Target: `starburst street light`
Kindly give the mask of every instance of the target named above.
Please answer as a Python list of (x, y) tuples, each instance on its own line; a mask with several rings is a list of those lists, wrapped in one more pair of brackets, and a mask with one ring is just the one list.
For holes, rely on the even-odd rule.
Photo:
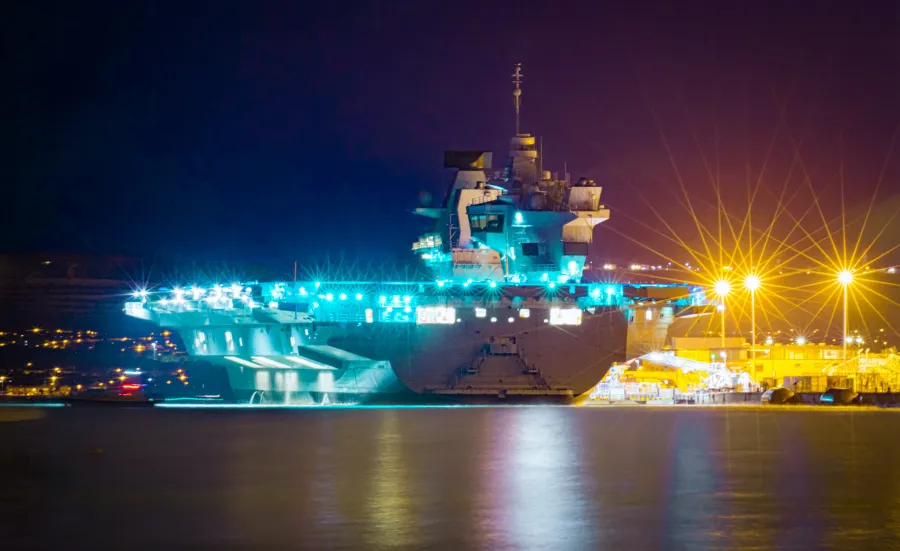
[(714, 290), (717, 295), (724, 298), (730, 291), (731, 287), (729, 281), (725, 280), (718, 280), (714, 286)]
[(721, 345), (724, 350), (726, 342), (725, 319), (725, 297), (729, 294), (731, 287), (729, 280), (721, 279), (715, 282), (714, 289), (715, 294), (720, 298), (719, 310), (721, 311), (722, 330)]
[(837, 281), (843, 288), (843, 334), (844, 338), (842, 354), (842, 359), (845, 363), (847, 359), (847, 345), (848, 323), (848, 287), (853, 281), (853, 274), (850, 270), (844, 269), (837, 274)]
[(744, 281), (745, 286), (751, 293), (756, 291), (760, 286), (761, 282), (758, 276), (751, 274), (746, 277)]
[(751, 376), (754, 376), (756, 371), (755, 364), (756, 327), (755, 318), (755, 293), (762, 283), (758, 275), (750, 273), (752, 274), (747, 275), (744, 281), (745, 288), (750, 292), (751, 300), (751, 368), (752, 372)]
[(837, 277), (840, 284), (845, 286), (851, 284), (853, 280), (853, 274), (848, 270), (843, 270), (839, 272)]

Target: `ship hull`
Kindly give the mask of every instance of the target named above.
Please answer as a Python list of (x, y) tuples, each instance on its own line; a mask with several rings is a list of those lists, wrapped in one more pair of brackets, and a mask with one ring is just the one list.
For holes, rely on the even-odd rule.
[[(343, 368), (323, 369), (269, 366), (254, 368), (238, 365), (221, 357), (207, 357), (202, 360), (225, 369), (234, 400), (240, 403), (265, 404), (313, 405), (406, 402), (414, 398), (414, 394), (400, 382), (389, 365), (383, 362), (359, 361)], [(269, 361), (284, 365), (291, 364), (282, 357), (272, 357)]]
[[(532, 310), (529, 318), (515, 317), (515, 310), (508, 310), (504, 318), (497, 315), (469, 319), (451, 325), (375, 324), (349, 327), (328, 339), (328, 344), (360, 355), (389, 362), (399, 380), (417, 394), (436, 394), (456, 390), (458, 399), (464, 399), (466, 390), (473, 399), (481, 387), (487, 397), (506, 391), (506, 396), (546, 398), (561, 394), (571, 397), (583, 394), (599, 382), (614, 362), (625, 361), (627, 326), (623, 312), (613, 308), (591, 314), (585, 312), (581, 324), (576, 326), (557, 326), (548, 323), (541, 310)], [(506, 349), (491, 349), (491, 338), (496, 343), (513, 337), (516, 341)]]
[[(569, 403), (598, 383), (614, 362), (625, 361), (627, 325), (624, 313), (618, 308), (599, 308), (593, 312), (584, 311), (579, 325), (554, 325), (549, 323), (550, 309), (532, 309), (524, 319), (515, 309), (498, 308), (487, 311), (482, 317), (464, 314), (456, 323), (427, 325), (392, 323), (331, 323), (278, 327), (237, 328), (230, 326), (183, 329), (182, 335), (186, 343), (202, 343), (188, 348), (198, 359), (225, 368), (235, 401), (246, 403), (301, 404), (418, 403)], [(255, 345), (250, 354), (222, 354), (221, 344), (237, 340)]]

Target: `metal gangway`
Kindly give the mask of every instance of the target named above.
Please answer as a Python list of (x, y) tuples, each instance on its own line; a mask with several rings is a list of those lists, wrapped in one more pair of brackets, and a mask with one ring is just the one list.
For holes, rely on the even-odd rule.
[(857, 355), (842, 361), (837, 362), (822, 369), (823, 374), (829, 376), (841, 376), (854, 379), (854, 386), (857, 391), (883, 392), (889, 389), (893, 390), (900, 389), (900, 356), (892, 353), (882, 354), (871, 354), (867, 351), (860, 351)]
[(749, 374), (743, 372), (737, 373), (730, 370), (724, 362), (703, 362), (660, 352), (650, 352), (626, 362), (622, 365), (613, 367), (604, 381), (594, 387), (590, 395), (591, 399), (602, 398), (611, 394), (612, 388), (623, 385), (619, 381), (619, 377), (629, 365), (633, 365), (637, 361), (645, 361), (653, 364), (678, 370), (686, 373), (697, 372), (705, 374), (701, 380), (702, 386), (708, 389), (725, 389), (738, 387), (749, 388), (754, 384)]

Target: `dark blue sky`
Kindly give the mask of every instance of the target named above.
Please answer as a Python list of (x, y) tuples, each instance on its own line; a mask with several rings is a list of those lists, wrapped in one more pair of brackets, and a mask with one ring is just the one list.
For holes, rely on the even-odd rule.
[[(870, 198), (900, 117), (900, 10), (896, 2), (487, 2), (412, 0), (369, 2), (187, 2), (8, 2), (0, 17), (4, 46), (2, 177), (6, 207), (2, 230), (7, 250), (111, 252), (142, 255), (161, 254), (204, 260), (311, 259), (342, 253), (367, 260), (403, 255), (424, 225), (410, 213), (421, 190), (440, 196), (449, 180), (441, 167), (443, 150), (487, 148), (502, 154), (513, 128), (509, 75), (514, 62), (524, 62), (523, 128), (544, 138), (545, 166), (601, 181), (617, 232), (599, 231), (592, 256), (620, 258), (644, 254), (620, 234), (652, 241), (632, 220), (648, 218), (645, 201), (670, 211), (676, 229), (692, 225), (671, 200), (678, 181), (660, 131), (666, 134), (680, 175), (697, 198), (709, 197), (711, 187), (700, 153), (717, 162), (726, 200), (739, 210), (747, 194), (746, 173), (759, 174), (771, 141), (773, 153), (764, 173), (767, 187), (803, 186), (792, 166), (795, 142), (826, 203), (837, 204), (833, 179), (843, 164), (851, 204)], [(891, 157), (882, 190), (899, 190), (897, 164)]]

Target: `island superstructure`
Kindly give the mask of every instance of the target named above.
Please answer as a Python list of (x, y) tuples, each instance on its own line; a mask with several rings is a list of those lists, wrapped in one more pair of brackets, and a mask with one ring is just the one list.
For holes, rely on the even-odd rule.
[(483, 151), (453, 151), (445, 153), (444, 167), (456, 170), (455, 176), (441, 206), (437, 208), (418, 208), (416, 213), (435, 219), (434, 231), (421, 237), (413, 246), (441, 281), (456, 282), (491, 280), (515, 284), (579, 283), (595, 226), (609, 219), (609, 210), (600, 204), (602, 188), (584, 177), (572, 184), (566, 174), (562, 178), (542, 169), (534, 135), (519, 132), (519, 103), (521, 95), (521, 65), (517, 65), (513, 76), (516, 113), (516, 133), (510, 141), (508, 159), (502, 170), (492, 171), (492, 153)]
[[(283, 402), (359, 402), (408, 398), (411, 394), (463, 400), (484, 398), (569, 400), (592, 389), (613, 363), (626, 361), (628, 336), (658, 335), (678, 311), (703, 299), (695, 291), (680, 285), (631, 285), (620, 282), (587, 283), (581, 280), (595, 226), (609, 219), (609, 210), (600, 203), (602, 188), (584, 177), (578, 181), (543, 170), (534, 135), (519, 132), (522, 65), (517, 65), (513, 75), (516, 127), (505, 166), (493, 171), (491, 153), (484, 151), (453, 151), (445, 153), (444, 166), (453, 170), (453, 178), (440, 207), (423, 206), (415, 212), (434, 220), (433, 229), (414, 242), (411, 249), (434, 274), (428, 281), (304, 281), (195, 285), (136, 292), (125, 313), (179, 331), (190, 354), (225, 368), (236, 396), (241, 400)], [(653, 304), (652, 314), (635, 320), (635, 306)], [(639, 329), (649, 323), (658, 329)]]

